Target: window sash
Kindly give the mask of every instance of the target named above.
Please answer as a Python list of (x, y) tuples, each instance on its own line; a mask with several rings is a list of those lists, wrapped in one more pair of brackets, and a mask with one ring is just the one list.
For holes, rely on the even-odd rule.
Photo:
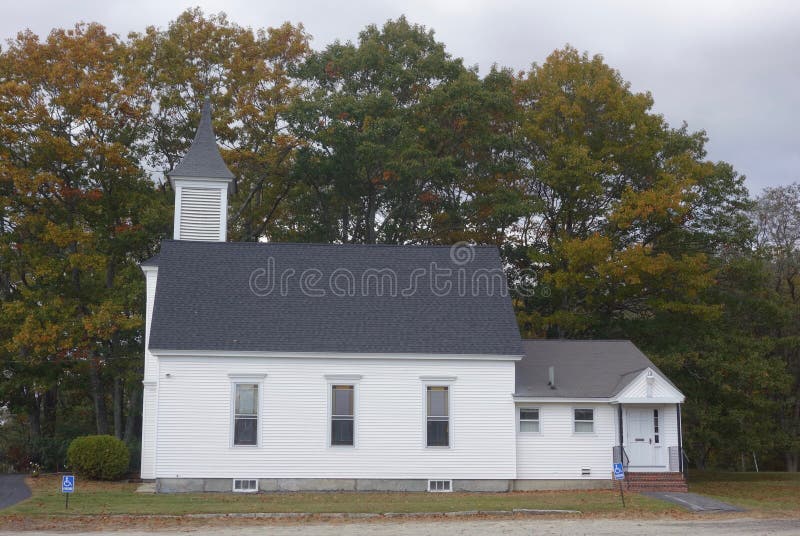
[(234, 411), (236, 415), (257, 415), (258, 409), (258, 384), (246, 383), (235, 383), (235, 409)]
[(257, 418), (247, 417), (236, 417), (234, 420), (234, 445), (239, 446), (253, 446), (257, 445), (258, 437), (258, 429), (257, 431), (258, 422)]
[(355, 385), (338, 385), (331, 385), (330, 446), (354, 446), (355, 426)]
[(531, 420), (520, 420), (520, 432), (527, 433), (540, 433), (540, 424), (538, 420), (535, 421)]
[(354, 417), (354, 404), (355, 394), (353, 385), (333, 385), (331, 390), (332, 396), (331, 414), (337, 416)]
[(243, 383), (234, 383), (233, 433), (233, 446), (257, 446), (259, 437), (258, 423), (259, 401), (259, 384), (251, 383), (241, 382)]
[(427, 408), (426, 413), (428, 417), (449, 417), (449, 388), (446, 386), (427, 386)]
[(594, 409), (578, 408), (573, 410), (574, 428), (574, 433), (594, 433)]
[(430, 447), (449, 447), (449, 437), (450, 433), (449, 426), (449, 419), (438, 419), (440, 420), (429, 419), (426, 426), (427, 446)]
[(350, 418), (334, 418), (331, 422), (331, 445), (336, 446), (354, 446), (354, 419)]
[(431, 447), (450, 447), (450, 394), (448, 386), (426, 386), (426, 446)]
[(519, 431), (526, 433), (540, 433), (540, 412), (539, 408), (519, 408)]

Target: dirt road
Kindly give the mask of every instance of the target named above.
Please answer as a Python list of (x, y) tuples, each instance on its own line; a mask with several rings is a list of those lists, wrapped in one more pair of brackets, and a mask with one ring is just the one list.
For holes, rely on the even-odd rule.
[[(800, 535), (800, 519), (718, 519), (679, 520), (649, 520), (571, 519), (567, 520), (549, 519), (408, 521), (391, 521), (344, 523), (312, 523), (255, 525), (205, 529), (200, 527), (183, 528), (172, 531), (133, 530), (113, 531), (114, 536), (149, 536), (186, 534), (222, 536), (351, 536), (438, 536), (447, 535), (470, 536), (533, 536), (546, 535), (637, 536), (645, 534), (662, 536), (713, 535), (725, 536), (748, 535)], [(25, 536), (39, 536), (60, 534), (64, 532), (26, 532)], [(98, 532), (73, 533), (97, 536)], [(20, 533), (0, 532), (2, 536)]]

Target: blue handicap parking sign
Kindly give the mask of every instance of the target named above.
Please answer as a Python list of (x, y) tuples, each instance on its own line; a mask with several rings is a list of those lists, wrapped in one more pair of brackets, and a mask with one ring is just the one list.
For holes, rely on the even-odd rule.
[(62, 488), (61, 486), (62, 493), (70, 493), (74, 492), (74, 475), (63, 475), (62, 478)]
[(613, 469), (614, 479), (617, 480), (623, 480), (625, 477), (624, 473), (623, 464), (621, 463), (614, 463), (613, 465)]

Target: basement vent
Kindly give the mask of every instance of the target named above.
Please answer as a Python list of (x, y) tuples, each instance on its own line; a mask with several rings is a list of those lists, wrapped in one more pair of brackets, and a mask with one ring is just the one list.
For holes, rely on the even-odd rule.
[(218, 189), (206, 188), (196, 188), (182, 187), (180, 195), (180, 240), (209, 241), (219, 241), (224, 238), (221, 235), (221, 217), (222, 191)]
[(233, 479), (233, 492), (249, 493), (253, 493), (258, 491), (258, 479)]
[(428, 480), (428, 492), (452, 492), (452, 480)]
[(581, 469), (581, 475), (584, 476), (591, 476), (591, 469), (585, 467)]

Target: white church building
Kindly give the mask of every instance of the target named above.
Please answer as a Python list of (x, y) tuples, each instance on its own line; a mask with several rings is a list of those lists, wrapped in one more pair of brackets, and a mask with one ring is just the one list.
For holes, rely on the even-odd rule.
[(194, 142), (180, 164), (169, 174), (175, 194), (174, 239), (162, 243), (160, 254), (141, 265), (146, 278), (146, 319), (141, 478), (154, 481), (159, 492), (201, 491), (238, 492), (320, 490), (495, 491), (611, 487), (613, 461), (622, 461), (632, 486), (683, 489), (680, 408), (684, 395), (629, 341), (521, 340), (499, 253), (495, 247), (288, 244), (226, 242), (227, 199), (235, 180), (219, 154), (212, 128), (210, 105), (206, 102)]

